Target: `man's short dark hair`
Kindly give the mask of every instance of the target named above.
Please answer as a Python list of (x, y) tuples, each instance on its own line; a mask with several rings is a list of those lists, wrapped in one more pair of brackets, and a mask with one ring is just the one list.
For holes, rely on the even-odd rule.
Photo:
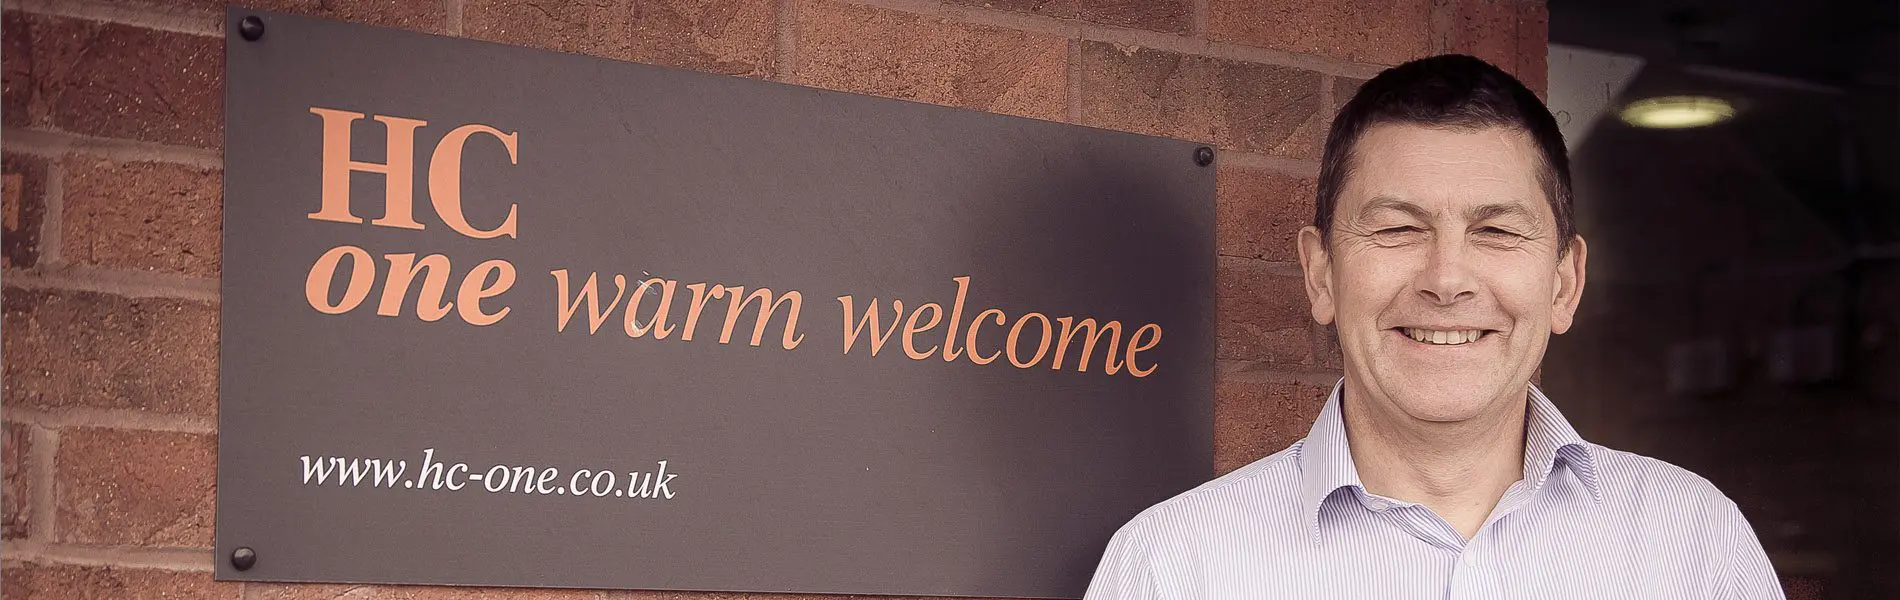
[(1332, 124), (1325, 145), (1318, 182), (1314, 224), (1328, 243), (1338, 195), (1353, 170), (1354, 145), (1376, 124), (1407, 124), (1463, 131), (1502, 127), (1526, 133), (1540, 152), (1542, 167), (1538, 175), (1557, 224), (1559, 257), (1566, 251), (1576, 232), (1572, 217), (1573, 201), (1568, 158), (1560, 129), (1546, 106), (1517, 79), (1485, 61), (1466, 55), (1441, 55), (1408, 62), (1386, 70), (1365, 83), (1342, 108)]

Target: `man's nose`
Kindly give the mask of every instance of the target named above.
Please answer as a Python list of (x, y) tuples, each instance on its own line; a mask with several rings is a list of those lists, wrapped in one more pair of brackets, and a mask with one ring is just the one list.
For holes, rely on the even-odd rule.
[(1437, 305), (1449, 305), (1476, 297), (1475, 281), (1466, 258), (1462, 236), (1439, 236), (1434, 242), (1425, 270), (1420, 275), (1416, 284), (1419, 294), (1427, 300)]

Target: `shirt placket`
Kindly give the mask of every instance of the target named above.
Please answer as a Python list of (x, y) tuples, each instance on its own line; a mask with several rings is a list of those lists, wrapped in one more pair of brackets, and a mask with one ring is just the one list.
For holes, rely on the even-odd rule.
[(1498, 530), (1494, 527), (1485, 527), (1463, 546), (1455, 561), (1446, 596), (1447, 600), (1471, 600), (1504, 598), (1501, 577), (1504, 557), (1497, 550), (1503, 546), (1498, 543)]
[(1445, 578), (1430, 577), (1424, 583), (1428, 586), (1423, 597), (1442, 598), (1465, 598), (1474, 597), (1463, 591), (1469, 587), (1469, 569), (1460, 562), (1466, 545), (1453, 529), (1429, 509), (1421, 505), (1398, 503), (1377, 499), (1373, 505), (1387, 520), (1417, 539), (1428, 544), (1452, 558), (1450, 572)]
[(1446, 596), (1448, 600), (1494, 599), (1503, 597), (1503, 579), (1505, 558), (1499, 550), (1505, 546), (1499, 539), (1509, 531), (1502, 523), (1535, 496), (1535, 489), (1520, 481), (1508, 489), (1493, 512), (1470, 540), (1464, 542), (1455, 561)]
[(1507, 490), (1496, 508), (1472, 539), (1464, 540), (1450, 524), (1422, 505), (1403, 503), (1370, 494), (1364, 499), (1367, 507), (1400, 527), (1416, 538), (1442, 550), (1452, 557), (1451, 572), (1442, 590), (1434, 590), (1432, 595), (1450, 600), (1472, 600), (1501, 598), (1503, 592), (1499, 536), (1503, 534), (1499, 523), (1529, 500), (1532, 490), (1520, 482)]

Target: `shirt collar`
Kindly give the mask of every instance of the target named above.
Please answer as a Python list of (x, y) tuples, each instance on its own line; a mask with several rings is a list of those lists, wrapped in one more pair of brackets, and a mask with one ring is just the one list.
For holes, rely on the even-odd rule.
[(1299, 456), (1302, 478), (1301, 508), (1309, 523), (1314, 539), (1319, 540), (1320, 511), (1325, 500), (1341, 488), (1364, 488), (1352, 458), (1344, 427), (1341, 405), (1343, 390), (1343, 378), (1336, 385), (1302, 444)]
[[(1302, 476), (1301, 505), (1315, 540), (1319, 540), (1320, 512), (1326, 499), (1341, 488), (1364, 488), (1351, 455), (1342, 415), (1343, 378), (1336, 385), (1302, 445), (1299, 455)], [(1567, 464), (1596, 501), (1603, 500), (1593, 451), (1539, 388), (1532, 384), (1528, 394), (1525, 457), (1523, 477), (1534, 493), (1544, 485), (1560, 460)]]
[(1552, 402), (1536, 385), (1530, 385), (1527, 412), (1524, 481), (1530, 482), (1532, 492), (1540, 489), (1554, 471), (1558, 461), (1563, 460), (1595, 500), (1600, 502), (1604, 499), (1591, 446), (1583, 440)]

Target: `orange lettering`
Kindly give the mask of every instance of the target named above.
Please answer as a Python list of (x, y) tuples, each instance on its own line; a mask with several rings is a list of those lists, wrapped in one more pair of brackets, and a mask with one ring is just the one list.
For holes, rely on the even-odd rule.
[(1069, 345), (1080, 330), (1086, 327), (1088, 334), (1076, 367), (1076, 371), (1086, 371), (1089, 360), (1099, 340), (1104, 333), (1108, 333), (1109, 343), (1104, 364), (1106, 374), (1113, 375), (1119, 372), (1121, 367), (1117, 350), (1122, 329), (1119, 321), (1111, 321), (1099, 327), (1094, 318), (1085, 318), (1078, 324), (1072, 325), (1073, 317), (1061, 317), (1056, 320), (1062, 324), (1062, 333), (1056, 348), (1051, 369), (1060, 370)]
[(691, 303), (682, 334), (681, 341), (691, 341), (696, 330), (697, 321), (702, 313), (705, 303), (713, 298), (723, 296), (724, 286), (714, 285), (711, 294), (707, 295), (706, 284), (702, 282), (687, 285), (686, 287), (693, 292)]
[(508, 152), (510, 164), (518, 164), (516, 147), (517, 133), (504, 133), (488, 125), (468, 124), (454, 129), (436, 146), (430, 162), (429, 181), (430, 198), (437, 214), (452, 230), (474, 239), (490, 239), (503, 236), (516, 239), (517, 205), (511, 203), (502, 224), (491, 230), (481, 230), (470, 225), (463, 214), (460, 179), (463, 149), (469, 137), (477, 133), (487, 134), (501, 141)]
[(968, 344), (965, 345), (966, 350), (955, 349), (954, 344), (962, 315), (971, 279), (970, 275), (952, 278), (959, 286), (951, 309), (950, 318), (943, 348), (943, 361), (948, 362), (954, 361), (960, 355), (967, 350)]
[(421, 230), (424, 226), (413, 219), (412, 208), (415, 130), (426, 125), (426, 121), (388, 116), (373, 117), (386, 126), (386, 163), (379, 164), (353, 160), (350, 156), (352, 124), (366, 115), (356, 112), (313, 107), (309, 110), (323, 120), (321, 160), (321, 210), (307, 215), (309, 219), (357, 224), (364, 222), (352, 213), (349, 195), (350, 172), (355, 171), (385, 174), (385, 212), (383, 217), (372, 221), (374, 225)]
[[(511, 263), (498, 259), (491, 259), (480, 264), (472, 270), (459, 286), (457, 298), (458, 314), (464, 321), (476, 326), (486, 326), (498, 322), (510, 312), (512, 308), (504, 307), (492, 314), (484, 313), (479, 305), (481, 300), (498, 295), (510, 289), (516, 278), (516, 271)], [(496, 280), (492, 285), (486, 283), (489, 270), (497, 273)]]
[[(1040, 313), (1031, 312), (1020, 317), (1012, 326), (1009, 332), (1005, 349), (1011, 364), (1019, 368), (1030, 368), (1040, 361), (1048, 351), (1051, 343), (1052, 326), (1048, 318)], [(1036, 353), (1032, 359), (1026, 362), (1019, 360), (1017, 354), (1020, 333), (1024, 325), (1031, 317), (1041, 321), (1042, 336), (1040, 344)]]
[(965, 348), (972, 363), (980, 365), (986, 365), (995, 361), (1002, 351), (996, 351), (987, 356), (981, 356), (976, 349), (979, 328), (988, 319), (987, 315), (994, 314), (994, 322), (999, 326), (1006, 322), (1005, 314), (1000, 310), (992, 308), (980, 312), (972, 322), (966, 335)]
[(859, 320), (856, 329), (852, 324), (853, 319), (851, 313), (853, 305), (853, 296), (846, 295), (837, 298), (842, 305), (844, 316), (844, 353), (848, 354), (855, 344), (859, 334), (868, 325), (870, 332), (871, 355), (876, 356), (884, 344), (895, 331), (898, 324), (895, 315), (903, 315), (902, 300), (893, 300), (894, 316), (891, 326), (880, 335), (879, 330), (880, 319), (877, 308), (878, 302), (876, 297)]
[[(1148, 350), (1158, 345), (1162, 335), (1162, 328), (1156, 324), (1147, 324), (1138, 329), (1132, 336), (1127, 351), (1126, 364), (1130, 373), (1139, 378), (1145, 377), (1158, 368), (1158, 363), (1146, 369), (1140, 368), (1135, 362), (1137, 352)], [(1141, 341), (1144, 334), (1152, 331), (1152, 338), (1146, 343)]]
[[(629, 337), (639, 338), (652, 331), (654, 340), (665, 339), (674, 329), (666, 323), (677, 285), (677, 281), (651, 277), (641, 282), (628, 302), (623, 329)], [(651, 318), (643, 325), (637, 322), (637, 310), (653, 285), (659, 285), (661, 289), (660, 303)]]
[(794, 332), (802, 303), (802, 295), (796, 291), (789, 291), (774, 301), (772, 289), (761, 287), (756, 289), (742, 301), (735, 302), (736, 297), (744, 293), (744, 287), (726, 287), (728, 310), (719, 343), (728, 343), (741, 311), (754, 300), (759, 300), (759, 308), (756, 314), (753, 334), (750, 340), (751, 346), (759, 346), (771, 318), (781, 303), (790, 302), (786, 326), (783, 331), (781, 347), (789, 351), (802, 342), (803, 336)]
[[(310, 306), (324, 314), (341, 314), (354, 309), (368, 296), (375, 279), (374, 265), (369, 254), (360, 247), (345, 245), (330, 249), (314, 263), (306, 278), (306, 299)], [(352, 259), (352, 273), (341, 301), (333, 304), (329, 302), (329, 293), (335, 272), (342, 258), (347, 255)]]
[[(910, 314), (905, 325), (902, 343), (906, 354), (914, 360), (922, 360), (932, 355), (938, 347), (934, 345), (923, 351), (916, 350), (914, 344), (914, 335), (931, 329), (938, 325), (941, 319), (942, 308), (934, 303), (927, 303), (920, 306)], [(930, 315), (928, 324), (921, 327), (917, 324), (919, 315), (923, 313), (925, 309), (929, 309)]]
[(589, 334), (595, 333), (606, 318), (620, 302), (625, 293), (625, 277), (616, 274), (614, 278), (617, 289), (615, 297), (605, 310), (601, 310), (598, 305), (598, 294), (595, 273), (591, 273), (580, 291), (571, 302), (566, 300), (569, 295), (568, 272), (564, 269), (549, 272), (555, 277), (557, 284), (557, 299), (561, 301), (558, 313), (557, 332), (564, 331), (565, 327), (578, 310), (581, 303), (585, 301), (589, 314)]
[(423, 258), (420, 264), (416, 262), (414, 253), (384, 255), (391, 265), (388, 279), (385, 283), (377, 314), (388, 317), (399, 316), (402, 303), (415, 276), (424, 269), (428, 269), (422, 288), (418, 295), (417, 316), (427, 322), (433, 322), (441, 319), (451, 311), (452, 305), (442, 303), (451, 267), (447, 257), (440, 254), (432, 254)]

